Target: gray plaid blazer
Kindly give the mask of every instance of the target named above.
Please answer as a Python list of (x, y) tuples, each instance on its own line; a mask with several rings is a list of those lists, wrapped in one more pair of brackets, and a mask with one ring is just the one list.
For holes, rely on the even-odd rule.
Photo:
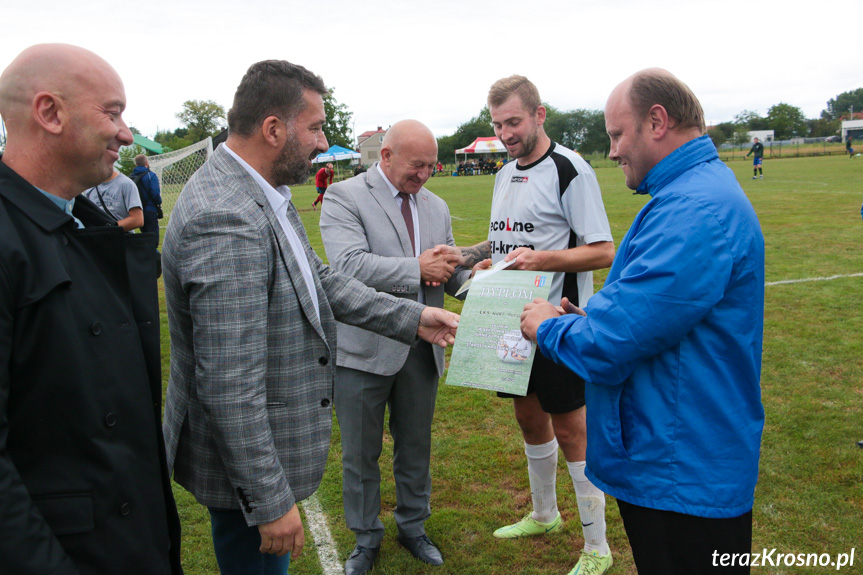
[(293, 251), (263, 191), (229, 153), (219, 148), (186, 184), (172, 212), (163, 245), (164, 280), (171, 340), (171, 370), (165, 405), (164, 429), (168, 463), (176, 481), (190, 491), (203, 506), (242, 509), (250, 526), (273, 521), (316, 490), (323, 475), (331, 432), (337, 320), (414, 344), (422, 307), (415, 302), (382, 294), (324, 265), (308, 244), (306, 233), (292, 203), (286, 215), (306, 247), (321, 310), (318, 318)]

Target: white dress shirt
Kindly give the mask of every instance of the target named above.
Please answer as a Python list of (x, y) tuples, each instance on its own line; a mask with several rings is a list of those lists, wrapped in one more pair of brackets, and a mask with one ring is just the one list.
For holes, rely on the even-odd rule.
[[(413, 222), (413, 226), (414, 240), (413, 244), (414, 248), (414, 257), (419, 257), (421, 248), (420, 243), (420, 228), (418, 216), (418, 208), (416, 198), (416, 194), (407, 194), (411, 205), (411, 211)], [(389, 180), (378, 163), (377, 169), (393, 195), (395, 201), (400, 211), (403, 200), (399, 195), (399, 191)], [(418, 292), (418, 302), (424, 304), (425, 302), (422, 280)]]
[(302, 241), (294, 228), (290, 225), (286, 214), (292, 195), (289, 187), (284, 185), (274, 189), (260, 174), (224, 143), (225, 150), (248, 172), (263, 191), (287, 238), (300, 268), (307, 288), (310, 294), (316, 313), (320, 319), (319, 301), (315, 288), (311, 268)]

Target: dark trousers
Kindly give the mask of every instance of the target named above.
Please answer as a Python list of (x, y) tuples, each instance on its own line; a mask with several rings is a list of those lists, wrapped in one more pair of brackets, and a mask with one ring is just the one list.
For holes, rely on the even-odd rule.
[(273, 555), (260, 552), (261, 538), (257, 526), (247, 526), (241, 510), (209, 508), (211, 523), (213, 544), (221, 575), (288, 575), (290, 553), (280, 557)]
[(712, 574), (733, 575), (750, 573), (749, 565), (752, 535), (752, 511), (735, 518), (724, 519), (706, 518), (641, 507), (618, 500), (618, 505), (630, 543), (639, 575), (689, 575)]
[(141, 229), (142, 232), (159, 232), (159, 222), (157, 214), (154, 212), (150, 212), (145, 210), (143, 213), (144, 217), (144, 224)]

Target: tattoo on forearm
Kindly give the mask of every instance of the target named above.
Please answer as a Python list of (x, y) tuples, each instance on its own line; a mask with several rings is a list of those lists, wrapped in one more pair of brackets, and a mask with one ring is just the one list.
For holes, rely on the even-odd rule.
[(464, 267), (471, 268), (478, 263), (491, 257), (491, 247), (489, 241), (485, 241), (473, 246), (467, 247), (459, 247), (461, 258), (459, 265)]

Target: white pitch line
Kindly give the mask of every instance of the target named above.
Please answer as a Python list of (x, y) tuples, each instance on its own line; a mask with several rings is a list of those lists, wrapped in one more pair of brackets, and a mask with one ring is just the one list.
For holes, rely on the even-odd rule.
[(307, 520), (308, 526), (314, 540), (322, 569), (323, 575), (338, 575), (344, 572), (338, 557), (335, 544), (330, 531), (326, 522), (326, 517), (315, 494), (313, 494), (301, 503)]
[[(315, 494), (313, 494), (301, 503), (307, 520), (308, 526), (314, 540), (322, 569), (324, 575), (340, 575), (343, 571), (343, 567), (340, 563), (333, 538), (326, 522), (326, 517), (323, 512), (321, 505)], [(830, 280), (853, 277), (862, 277), (863, 273), (854, 273), (856, 274), (836, 275), (827, 277), (809, 278), (790, 280), (784, 280), (765, 283), (766, 286)]]
[(783, 280), (765, 283), (765, 286), (769, 286), (787, 284), (791, 284), (818, 281), (826, 281), (844, 278), (859, 277), (863, 276), (863, 273), (854, 273), (856, 274), (837, 275), (826, 277), (808, 278), (788, 280)]

